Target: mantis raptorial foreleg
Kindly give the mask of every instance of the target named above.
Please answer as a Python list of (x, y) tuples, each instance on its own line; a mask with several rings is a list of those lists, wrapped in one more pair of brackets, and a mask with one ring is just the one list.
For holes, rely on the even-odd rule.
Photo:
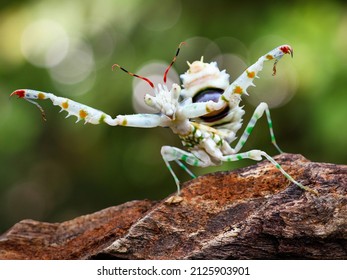
[(144, 127), (148, 128), (160, 126), (167, 126), (167, 119), (161, 115), (151, 114), (118, 115), (118, 116), (114, 118), (102, 111), (64, 97), (60, 97), (50, 93), (28, 89), (21, 89), (13, 92), (11, 96), (15, 95), (26, 100), (31, 103), (35, 104), (41, 111), (44, 121), (46, 118), (45, 114), (42, 108), (35, 100), (43, 100), (48, 99), (52, 101), (53, 105), (61, 107), (61, 111), (67, 111), (67, 117), (74, 116), (78, 118), (76, 122), (83, 121), (86, 123), (97, 124), (105, 123), (112, 126), (117, 126)]
[(286, 54), (291, 54), (293, 57), (293, 51), (291, 47), (287, 45), (283, 45), (274, 49), (266, 54), (262, 56), (252, 65), (245, 70), (225, 91), (220, 98), (227, 101), (232, 102), (233, 98), (232, 94), (247, 94), (248, 96), (247, 89), (250, 86), (254, 86), (253, 81), (256, 78), (260, 78), (256, 75), (263, 69), (264, 62), (271, 60), (274, 60), (273, 75), (275, 75), (277, 70), (276, 69), (277, 62)]

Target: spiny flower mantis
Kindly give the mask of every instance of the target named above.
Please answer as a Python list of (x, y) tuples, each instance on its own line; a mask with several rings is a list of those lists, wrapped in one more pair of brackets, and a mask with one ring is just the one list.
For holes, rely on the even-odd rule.
[(247, 95), (247, 87), (254, 86), (253, 82), (263, 67), (265, 61), (274, 61), (273, 74), (275, 76), (277, 62), (286, 54), (293, 55), (293, 49), (288, 45), (282, 45), (261, 56), (254, 64), (249, 67), (233, 82), (229, 84), (229, 75), (225, 70), (220, 71), (216, 62), (206, 63), (202, 59), (189, 64), (189, 69), (181, 75), (182, 85), (174, 84), (169, 89), (166, 84), (167, 75), (178, 55), (182, 44), (181, 42), (171, 63), (167, 68), (163, 76), (163, 83), (156, 86), (149, 79), (130, 72), (117, 64), (113, 65), (113, 68), (117, 67), (131, 75), (147, 82), (154, 90), (154, 95), (146, 94), (143, 100), (147, 105), (157, 110), (159, 113), (147, 114), (119, 115), (114, 118), (104, 112), (69, 99), (40, 91), (28, 89), (19, 89), (13, 92), (11, 96), (15, 95), (36, 105), (40, 110), (44, 119), (46, 119), (43, 109), (36, 101), (47, 99), (51, 100), (53, 104), (61, 107), (61, 111), (66, 111), (68, 115), (77, 117), (77, 121), (82, 120), (86, 123), (99, 124), (105, 123), (111, 126), (123, 126), (147, 128), (158, 127), (169, 127), (181, 140), (186, 150), (177, 147), (163, 146), (161, 152), (164, 162), (172, 175), (177, 187), (177, 195), (180, 195), (180, 183), (169, 162), (174, 161), (192, 177), (195, 178), (194, 174), (187, 168), (185, 164), (202, 167), (218, 165), (224, 162), (236, 161), (247, 158), (258, 161), (266, 157), (288, 180), (304, 190), (316, 193), (315, 191), (303, 185), (290, 176), (272, 157), (262, 150), (241, 151), (259, 118), (266, 114), (271, 140), (274, 146), (282, 153), (276, 142), (272, 126), (272, 122), (268, 105), (263, 102), (258, 105), (254, 112), (241, 137), (232, 149), (231, 144), (236, 138), (236, 134), (242, 126), (242, 118), (245, 112), (240, 105), (242, 95)]

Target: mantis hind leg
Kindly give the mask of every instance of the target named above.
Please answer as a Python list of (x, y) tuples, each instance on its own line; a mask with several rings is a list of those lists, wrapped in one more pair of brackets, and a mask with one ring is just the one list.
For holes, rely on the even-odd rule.
[(241, 137), (234, 149), (235, 153), (239, 152), (246, 142), (253, 129), (255, 126), (257, 121), (263, 116), (264, 112), (266, 113), (269, 130), (270, 134), (271, 142), (280, 153), (284, 153), (283, 152), (279, 147), (276, 141), (275, 136), (273, 131), (273, 127), (270, 112), (268, 106), (265, 102), (261, 102), (257, 107), (254, 112)]
[(177, 159), (175, 160), (178, 165), (192, 177), (193, 179), (197, 177), (195, 176), (194, 173), (191, 172), (182, 162)]
[(235, 161), (245, 159), (250, 159), (259, 161), (263, 158), (265, 158), (271, 162), (288, 180), (296, 185), (300, 188), (306, 191), (308, 191), (316, 195), (317, 195), (317, 192), (301, 184), (301, 183), (297, 181), (284, 170), (279, 163), (275, 161), (272, 157), (265, 152), (260, 150), (249, 150), (251, 151), (224, 156), (223, 155), (222, 161)]

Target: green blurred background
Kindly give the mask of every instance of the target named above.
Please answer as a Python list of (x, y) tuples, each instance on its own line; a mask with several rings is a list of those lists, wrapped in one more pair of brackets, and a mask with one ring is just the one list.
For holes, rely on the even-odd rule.
[[(75, 124), (75, 118), (66, 119), (48, 100), (41, 103), (46, 112), (47, 122), (42, 121), (38, 109), (23, 100), (9, 99), (9, 94), (17, 88), (32, 88), (65, 96), (102, 110), (113, 116), (133, 113), (132, 94), (135, 83), (142, 83), (144, 90), (150, 92), (151, 88), (144, 82), (118, 71), (112, 72), (111, 65), (118, 63), (131, 71), (148, 75), (143, 67), (169, 64), (180, 41), (187, 41), (170, 75), (187, 71), (187, 59), (191, 62), (204, 56), (205, 61), (215, 60), (235, 78), (249, 65), (266, 52), (281, 44), (288, 43), (294, 47), (294, 59), (287, 56), (278, 63), (278, 75), (272, 77), (272, 63), (267, 64), (256, 83), (258, 87), (250, 89), (251, 96), (244, 99), (246, 122), (259, 102), (264, 100), (270, 104), (276, 137), (281, 148), (287, 152), (302, 154), (310, 160), (346, 164), (347, 160), (346, 144), (347, 140), (346, 118), (347, 96), (347, 8), (343, 1), (252, 2), (246, 1), (176, 1), (59, 0), (1, 1), (0, 21), (0, 233), (16, 222), (26, 218), (55, 222), (69, 219), (128, 201), (147, 198), (152, 200), (161, 199), (175, 191), (175, 184), (161, 158), (160, 149), (162, 145), (181, 146), (176, 136), (165, 128), (145, 129)], [(256, 127), (244, 149), (260, 148), (272, 155), (278, 154), (271, 144), (265, 118)], [(192, 169), (198, 175), (214, 171), (232, 169), (251, 164), (253, 161), (241, 161), (215, 168)], [(189, 177), (175, 166), (178, 175), (184, 182)]]

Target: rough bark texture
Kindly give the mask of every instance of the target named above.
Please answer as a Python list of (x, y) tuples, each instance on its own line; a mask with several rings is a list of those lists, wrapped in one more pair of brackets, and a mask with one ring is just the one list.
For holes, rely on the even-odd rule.
[(29, 220), (20, 221), (0, 237), (0, 259), (106, 259), (110, 258), (129, 259), (347, 259), (347, 166), (310, 162), (300, 155), (282, 154), (275, 158), (289, 174), (307, 186), (317, 191), (318, 195), (303, 191), (290, 182), (271, 164), (267, 160), (249, 167), (227, 172), (209, 174), (185, 183), (181, 195), (182, 199), (180, 203), (168, 203), (166, 199), (160, 202), (142, 201), (133, 201), (61, 223), (46, 223)]

